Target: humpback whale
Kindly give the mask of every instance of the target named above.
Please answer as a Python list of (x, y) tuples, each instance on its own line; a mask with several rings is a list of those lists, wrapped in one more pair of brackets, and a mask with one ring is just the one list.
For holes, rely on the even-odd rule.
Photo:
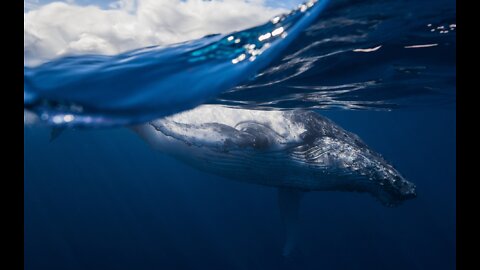
[(136, 132), (154, 148), (178, 159), (200, 170), (235, 180), (278, 188), (278, 201), (287, 236), (283, 252), (287, 256), (294, 247), (297, 225), (299, 201), (304, 191), (351, 191), (369, 193), (385, 206), (395, 206), (416, 196), (415, 185), (407, 180), (379, 154), (371, 149), (356, 135), (343, 129), (332, 121), (315, 112), (302, 110), (280, 111), (266, 111), (231, 108), (218, 105), (203, 105), (194, 109), (133, 127)]

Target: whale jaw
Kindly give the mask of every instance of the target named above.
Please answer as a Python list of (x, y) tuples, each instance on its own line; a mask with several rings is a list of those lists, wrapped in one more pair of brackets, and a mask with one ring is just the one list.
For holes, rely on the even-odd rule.
[(403, 179), (398, 181), (394, 185), (402, 187), (384, 188), (375, 193), (372, 193), (378, 200), (382, 205), (389, 207), (396, 207), (400, 205), (405, 201), (413, 199), (417, 197), (416, 186), (412, 183)]

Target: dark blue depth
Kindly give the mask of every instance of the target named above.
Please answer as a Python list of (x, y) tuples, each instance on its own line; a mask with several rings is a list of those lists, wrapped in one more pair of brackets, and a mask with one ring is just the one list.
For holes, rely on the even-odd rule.
[(407, 179), (417, 185), (418, 197), (396, 208), (383, 207), (367, 194), (328, 192), (310, 192), (304, 198), (300, 208), (302, 232), (300, 244), (301, 254), (290, 262), (281, 257), (283, 239), (275, 189), (235, 182), (196, 171), (151, 149), (132, 132), (126, 129), (93, 131), (68, 131), (55, 141), (49, 144), (49, 130), (25, 129), (25, 269), (455, 269), (455, 114), (453, 110), (432, 110), (381, 112), (326, 112), (322, 113), (346, 129), (356, 133), (375, 150), (381, 153), (401, 171)]

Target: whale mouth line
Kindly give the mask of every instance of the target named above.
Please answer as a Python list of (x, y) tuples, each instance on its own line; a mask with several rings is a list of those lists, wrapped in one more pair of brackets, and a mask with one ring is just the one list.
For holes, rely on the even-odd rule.
[(383, 205), (389, 207), (396, 207), (401, 205), (405, 202), (409, 200), (415, 199), (417, 197), (417, 193), (413, 190), (406, 192), (400, 193), (399, 191), (392, 187), (388, 188), (387, 187), (381, 188), (379, 186), (379, 191), (376, 192), (374, 196), (375, 196), (378, 201)]

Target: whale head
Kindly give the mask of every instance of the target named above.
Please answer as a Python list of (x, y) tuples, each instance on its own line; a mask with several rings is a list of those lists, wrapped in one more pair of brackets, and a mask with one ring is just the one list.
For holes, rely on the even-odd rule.
[(379, 202), (388, 207), (392, 207), (400, 205), (404, 201), (416, 198), (416, 186), (407, 180), (391, 165), (387, 163), (381, 158), (370, 168), (371, 172), (368, 176), (367, 181), (371, 182), (370, 190), (369, 191), (373, 196), (379, 200)]
[[(304, 144), (292, 151), (297, 160), (302, 160), (315, 170), (321, 172), (318, 176), (317, 182), (326, 182), (334, 190), (356, 191), (370, 193), (384, 205), (389, 207), (396, 206), (405, 201), (416, 197), (416, 186), (407, 180), (388, 162), (379, 154), (366, 145), (358, 136), (341, 128), (330, 120), (315, 113), (303, 113), (295, 116), (305, 122), (306, 131), (303, 135)], [(328, 183), (330, 178), (335, 184)]]
[(377, 197), (381, 203), (387, 206), (397, 206), (402, 202), (407, 200), (416, 198), (416, 185), (406, 180), (400, 173), (390, 166), (388, 174), (384, 177), (381, 173), (376, 181), (382, 186), (381, 191), (377, 192)]

